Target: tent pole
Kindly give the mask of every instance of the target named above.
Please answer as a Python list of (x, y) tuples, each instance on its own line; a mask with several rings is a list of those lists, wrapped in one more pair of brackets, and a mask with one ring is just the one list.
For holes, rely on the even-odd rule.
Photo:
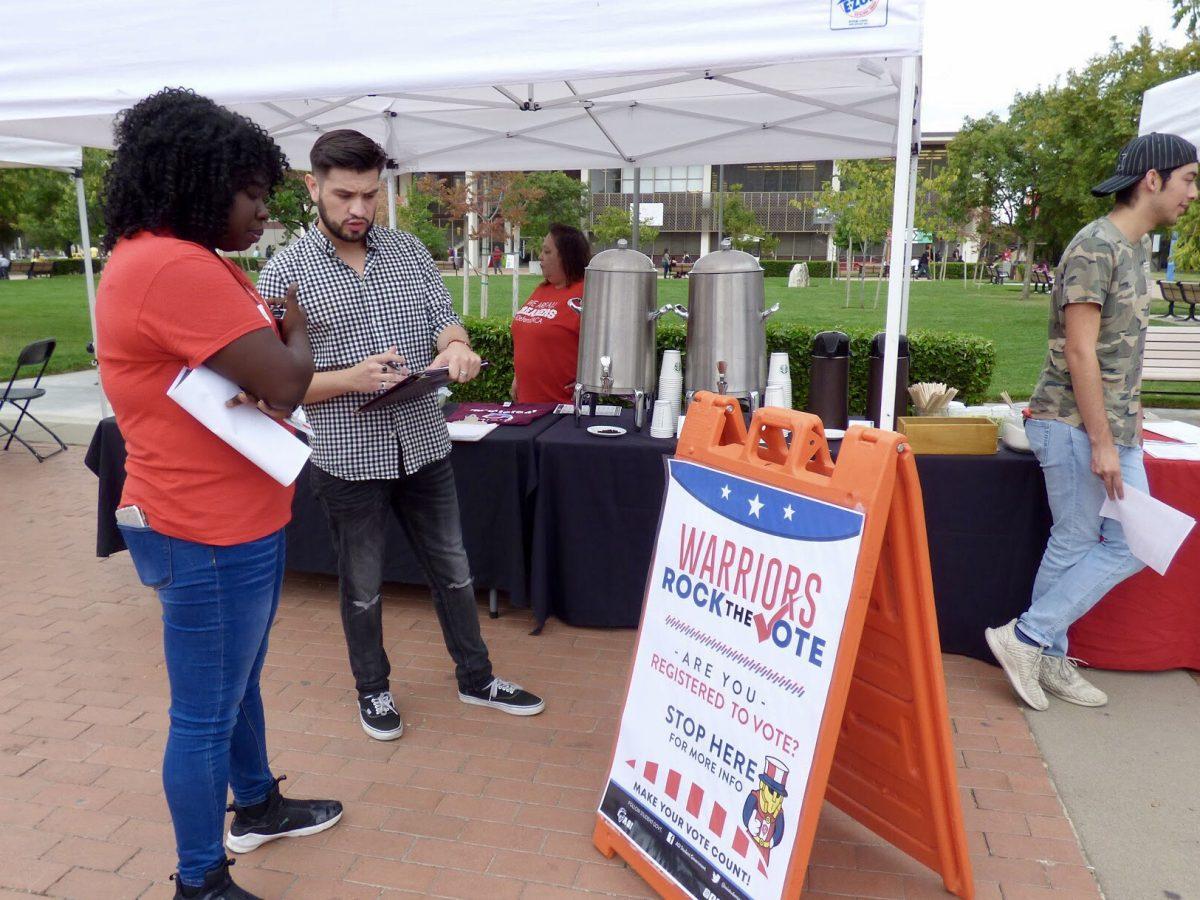
[(899, 337), (903, 328), (902, 321), (905, 285), (908, 267), (906, 257), (911, 239), (910, 174), (914, 157), (914, 134), (916, 93), (917, 59), (911, 56), (902, 58), (898, 122), (896, 140), (896, 161), (893, 197), (892, 240), (886, 316), (886, 332), (882, 381), (880, 420), (876, 425), (883, 430), (894, 430), (894, 419)]
[(723, 205), (724, 177), (724, 164), (720, 164), (718, 171), (718, 191), (717, 202), (718, 206), (717, 215), (717, 249), (721, 248), (724, 236), (723, 229)]
[(389, 159), (385, 169), (386, 175), (386, 182), (388, 206), (388, 225), (390, 229), (396, 229), (397, 225), (396, 194), (396, 176), (393, 168), (395, 164)]
[[(90, 232), (88, 223), (85, 188), (82, 169), (76, 169), (74, 174), (80, 231), (82, 246), (81, 246), (91, 326), (93, 351), (95, 352), (97, 345), (95, 282), (91, 254)], [(101, 384), (100, 397), (100, 408), (101, 418), (106, 418), (112, 414)]]
[(632, 238), (630, 246), (635, 251), (639, 251), (640, 227), (640, 167), (634, 167), (634, 194), (632, 208)]
[(915, 201), (918, 177), (919, 137), (919, 128), (914, 128), (915, 139), (910, 149), (910, 168), (908, 198), (908, 208), (907, 227), (904, 233), (905, 272), (906, 276), (903, 281), (901, 324), (901, 333), (908, 334), (909, 302), (910, 290), (912, 282), (910, 267), (908, 263), (912, 254), (912, 242), (914, 234), (913, 223), (915, 212)]

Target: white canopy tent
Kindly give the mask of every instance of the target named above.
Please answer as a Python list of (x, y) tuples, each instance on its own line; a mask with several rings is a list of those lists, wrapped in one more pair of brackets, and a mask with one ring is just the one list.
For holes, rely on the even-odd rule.
[(1200, 72), (1153, 87), (1143, 95), (1139, 135), (1154, 132), (1179, 134), (1200, 147)]
[[(41, 9), (61, 24), (52, 47), (33, 47), (7, 31), (0, 35), (0, 83), (22, 83), (22, 92), (0, 95), (0, 134), (111, 147), (114, 115), (164, 85), (185, 85), (249, 116), (273, 134), (297, 167), (304, 167), (310, 145), (322, 131), (351, 126), (379, 140), (399, 168), (412, 171), (494, 171), (896, 157), (895, 205), (888, 300), (887, 331), (899, 335), (907, 318), (907, 277), (917, 142), (923, 0), (730, 0), (721, 4), (696, 4), (687, 0), (600, 0), (586, 5), (536, 0), (497, 3), (469, 0), (446, 16), (406, 2), (388, 10), (398, 38), (390, 42), (378, 18), (343, 0), (269, 0), (251, 5), (228, 0), (166, 8), (153, 0), (127, 0), (117, 11), (99, 0), (48, 0)], [(888, 340), (884, 394), (894, 392), (897, 341)], [(232, 34), (254, 35), (254, 51), (248, 55)], [(885, 395), (882, 426), (891, 427), (893, 401)]]

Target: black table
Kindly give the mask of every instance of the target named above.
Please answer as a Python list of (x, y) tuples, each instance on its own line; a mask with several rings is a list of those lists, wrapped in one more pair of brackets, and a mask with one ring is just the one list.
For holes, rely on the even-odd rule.
[[(465, 544), (477, 588), (506, 591), (513, 606), (526, 607), (531, 602), (528, 576), (533, 526), (533, 501), (538, 483), (535, 449), (536, 437), (554, 425), (558, 416), (548, 415), (526, 426), (500, 426), (479, 442), (455, 442), (451, 458), (456, 478)], [(97, 556), (105, 556), (126, 549), (113, 517), (124, 481), (125, 445), (113, 417), (99, 423), (84, 462), (99, 478), (97, 529)], [(297, 478), (292, 520), (287, 529), (288, 569), (294, 571), (336, 574), (336, 562), (324, 510), (312, 493), (307, 468)], [(399, 525), (393, 520), (389, 525), (384, 577), (389, 581), (424, 585), (425, 578)]]
[[(664, 458), (674, 452), (675, 441), (654, 439), (633, 430), (631, 412), (618, 421), (605, 418), (589, 421), (614, 422), (630, 430), (620, 438), (595, 438), (566, 418), (545, 431), (538, 441), (539, 486), (536, 503), (531, 579), (534, 612), (540, 622), (552, 614), (573, 625), (637, 627), (666, 480)], [(1050, 519), (1041, 470), (1032, 456), (1003, 449), (994, 456), (917, 456), (917, 463), (923, 491), (942, 650), (990, 660), (982, 628), (1006, 622), (1025, 608), (1049, 531)]]

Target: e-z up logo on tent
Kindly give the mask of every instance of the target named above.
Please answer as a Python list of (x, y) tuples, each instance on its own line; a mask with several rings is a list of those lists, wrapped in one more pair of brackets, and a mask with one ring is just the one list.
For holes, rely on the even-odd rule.
[(676, 885), (698, 900), (780, 899), (843, 628), (862, 537), (864, 514), (686, 461), (672, 459), (665, 503), (648, 586), (646, 610), (613, 764), (600, 811)]
[(888, 0), (831, 0), (831, 16), (830, 27), (834, 30), (880, 27), (886, 26), (888, 19)]

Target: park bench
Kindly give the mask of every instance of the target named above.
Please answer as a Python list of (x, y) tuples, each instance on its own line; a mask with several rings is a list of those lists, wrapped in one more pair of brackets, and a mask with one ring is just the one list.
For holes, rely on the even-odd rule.
[(1042, 272), (1034, 271), (1031, 274), (1031, 284), (1035, 293), (1045, 293), (1049, 294), (1053, 286), (1053, 276)]
[[(1200, 381), (1200, 328), (1188, 328), (1168, 326), (1151, 326), (1147, 330), (1143, 360), (1142, 381)], [(1144, 388), (1143, 393), (1198, 393), (1194, 392), (1162, 391)]]
[(682, 278), (686, 277), (693, 267), (694, 263), (673, 262), (671, 266), (671, 271), (674, 278)]
[(50, 277), (53, 275), (53, 262), (50, 260), (37, 260), (32, 262), (28, 277), (32, 279), (39, 276)]
[(1163, 298), (1168, 304), (1167, 317), (1177, 317), (1174, 310), (1176, 303), (1188, 304), (1190, 310), (1185, 320), (1195, 320), (1196, 305), (1200, 302), (1200, 282), (1176, 282), (1159, 280), (1158, 284)]
[(10, 275), (18, 275), (29, 276), (33, 263), (30, 261), (12, 261), (10, 268)]

